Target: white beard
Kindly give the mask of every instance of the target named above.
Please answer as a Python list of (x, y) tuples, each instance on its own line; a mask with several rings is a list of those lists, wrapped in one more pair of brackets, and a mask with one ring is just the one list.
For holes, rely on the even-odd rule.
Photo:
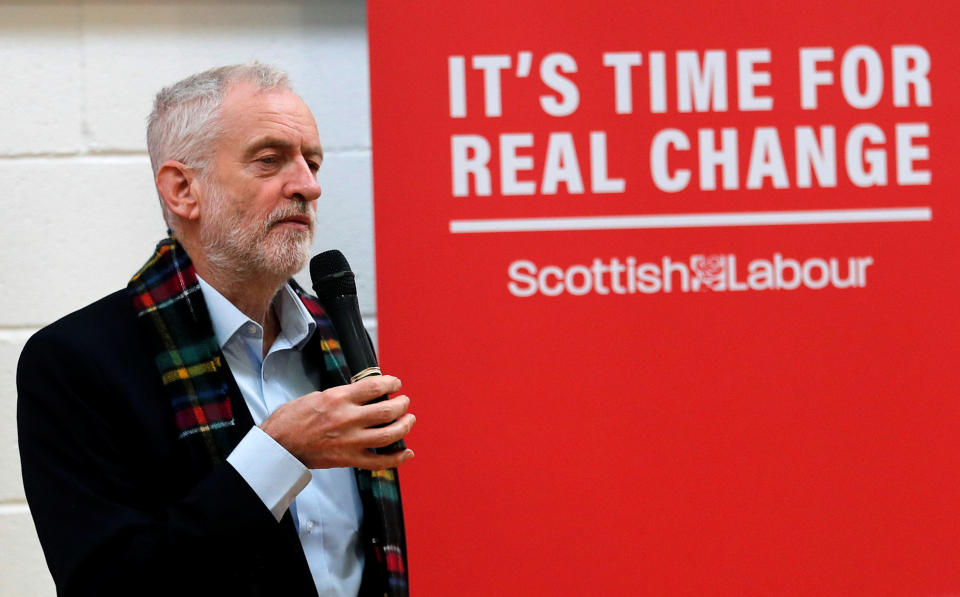
[[(258, 275), (285, 280), (306, 266), (314, 232), (313, 215), (307, 202), (291, 202), (273, 211), (265, 222), (247, 222), (240, 213), (233, 211), (220, 185), (211, 181), (206, 184), (208, 207), (206, 217), (207, 221), (200, 229), (200, 244), (210, 265), (221, 271), (228, 271), (241, 278), (248, 279), (253, 275)], [(305, 215), (311, 218), (310, 230), (300, 230), (285, 228), (274, 228), (275, 224), (292, 215)]]

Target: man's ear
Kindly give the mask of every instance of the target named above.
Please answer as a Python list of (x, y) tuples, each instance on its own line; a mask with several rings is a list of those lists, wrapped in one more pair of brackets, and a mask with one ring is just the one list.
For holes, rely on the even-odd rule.
[(168, 160), (161, 165), (156, 176), (156, 184), (160, 195), (170, 211), (185, 220), (196, 220), (199, 216), (199, 202), (195, 193), (196, 189), (193, 184), (195, 177), (195, 171), (178, 161)]

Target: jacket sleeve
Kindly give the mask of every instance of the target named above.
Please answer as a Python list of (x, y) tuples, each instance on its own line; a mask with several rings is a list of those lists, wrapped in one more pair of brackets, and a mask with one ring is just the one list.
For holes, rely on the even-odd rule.
[[(122, 358), (114, 365), (102, 361), (69, 334), (48, 332), (49, 328), (32, 337), (23, 350), (17, 371), (19, 440), (24, 486), (41, 543), (60, 595), (168, 594), (219, 593), (239, 577), (264, 566), (258, 548), (280, 530), (277, 521), (239, 474), (227, 462), (216, 466), (197, 482), (179, 489), (164, 486), (177, 459), (165, 459), (160, 445), (150, 428), (130, 412), (129, 400), (109, 373), (110, 366), (124, 367)], [(155, 424), (162, 431), (166, 422)]]

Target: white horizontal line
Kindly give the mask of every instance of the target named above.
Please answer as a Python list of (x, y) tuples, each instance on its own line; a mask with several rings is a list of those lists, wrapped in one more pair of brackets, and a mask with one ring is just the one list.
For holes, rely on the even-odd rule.
[(27, 503), (12, 503), (10, 504), (0, 504), (0, 515), (12, 515), (27, 514), (30, 512)]
[[(103, 160), (134, 159), (141, 161), (145, 158), (150, 159), (145, 146), (141, 149), (122, 148), (112, 149), (108, 148), (86, 149), (81, 149), (62, 151), (52, 150), (46, 151), (15, 153), (0, 153), (0, 160), (88, 160)], [(372, 153), (369, 146), (344, 146), (340, 147), (323, 147), (324, 155), (333, 155), (351, 157), (368, 157)]]
[(370, 156), (372, 153), (370, 146), (344, 146), (340, 147), (332, 147), (330, 148), (324, 147), (323, 150), (324, 155), (358, 156)]
[(849, 209), (827, 210), (749, 212), (604, 216), (498, 219), (450, 220), (449, 227), (450, 233), (469, 233), (635, 229), (784, 225), (928, 221), (932, 220), (932, 209), (928, 207), (904, 208)]
[(27, 341), (39, 329), (35, 327), (27, 327), (23, 328), (0, 328), (0, 342), (11, 344), (21, 344)]

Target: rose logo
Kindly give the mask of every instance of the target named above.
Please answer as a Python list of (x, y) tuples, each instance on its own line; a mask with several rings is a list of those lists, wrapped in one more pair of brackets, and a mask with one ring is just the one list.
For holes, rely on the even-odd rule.
[(725, 274), (726, 266), (726, 259), (724, 255), (715, 254), (713, 255), (693, 255), (690, 259), (690, 263), (691, 269), (695, 276), (693, 280), (693, 286), (695, 290), (706, 290), (721, 291), (726, 289), (726, 278)]

